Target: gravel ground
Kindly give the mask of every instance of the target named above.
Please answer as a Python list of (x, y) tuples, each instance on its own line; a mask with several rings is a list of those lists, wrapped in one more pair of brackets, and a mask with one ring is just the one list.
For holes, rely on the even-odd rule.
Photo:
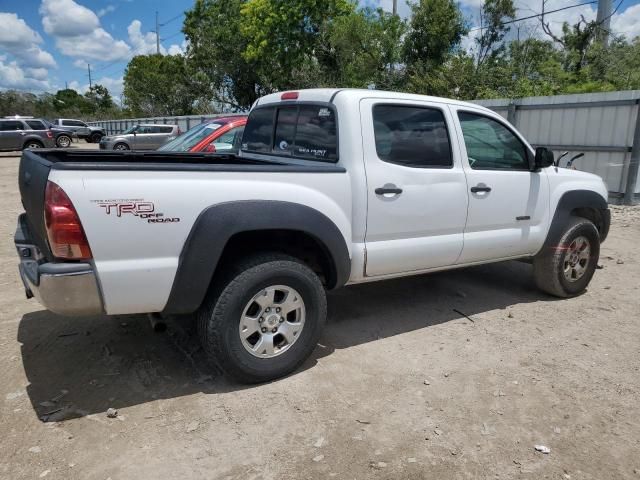
[[(312, 358), (299, 371), (285, 379), (258, 386), (239, 386), (208, 369), (188, 326), (174, 320), (165, 334), (153, 334), (145, 316), (66, 318), (44, 311), (35, 300), (26, 301), (17, 273), (12, 236), (20, 205), (16, 184), (17, 158), (0, 157), (0, 238), (0, 475), (3, 479), (155, 479), (216, 478), (231, 479), (401, 479), (523, 478), (528, 479), (597, 479), (640, 478), (640, 267), (640, 208), (613, 207), (612, 233), (602, 249), (601, 264), (586, 295), (561, 301), (535, 291), (530, 264), (511, 262), (347, 288), (329, 295), (329, 324)], [(537, 444), (550, 448), (549, 455), (534, 450)]]

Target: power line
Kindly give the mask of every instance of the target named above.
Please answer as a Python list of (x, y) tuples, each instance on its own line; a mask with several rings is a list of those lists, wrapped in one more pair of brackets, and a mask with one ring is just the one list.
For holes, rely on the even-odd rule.
[[(501, 22), (501, 25), (506, 25), (529, 19), (536, 18), (553, 13), (578, 7), (593, 4), (598, 2), (594, 0), (560, 8), (541, 13), (504, 22)], [(483, 29), (487, 27), (476, 27), (469, 30), (471, 32)]]
[(164, 26), (186, 14), (183, 12), (179, 14), (162, 23), (160, 23), (160, 26)]

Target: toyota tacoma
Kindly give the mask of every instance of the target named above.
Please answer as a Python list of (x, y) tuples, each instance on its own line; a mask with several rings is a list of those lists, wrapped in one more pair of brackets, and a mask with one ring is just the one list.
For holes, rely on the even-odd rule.
[(318, 340), (327, 316), (326, 291), (353, 284), (514, 259), (529, 259), (538, 288), (557, 297), (572, 297), (584, 291), (593, 276), (610, 223), (606, 186), (599, 176), (555, 166), (552, 152), (543, 147), (534, 148), (501, 116), (480, 106), (455, 100), (373, 90), (313, 89), (271, 94), (257, 100), (250, 111), (238, 154), (40, 150), (23, 152), (19, 173), (19, 185), (25, 213), (20, 215), (15, 240), (27, 296), (36, 296), (47, 309), (62, 315), (149, 313), (155, 315), (186, 314), (194, 316), (204, 350), (231, 376), (243, 382), (263, 382), (291, 373), (310, 355)]

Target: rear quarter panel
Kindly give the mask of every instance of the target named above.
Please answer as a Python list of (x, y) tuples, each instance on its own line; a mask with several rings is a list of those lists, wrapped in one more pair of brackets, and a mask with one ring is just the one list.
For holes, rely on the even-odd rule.
[[(73, 171), (52, 170), (49, 179), (62, 187), (71, 199), (78, 213), (90, 244), (107, 314), (124, 314), (162, 311), (168, 299), (179, 262), (179, 257), (186, 239), (199, 214), (208, 207), (219, 203), (246, 200), (278, 200), (302, 204), (317, 210), (332, 220), (344, 236), (347, 247), (351, 247), (351, 193), (348, 173), (196, 172), (118, 171)], [(163, 214), (163, 219), (178, 219), (170, 222), (154, 223), (132, 212), (118, 211), (117, 205), (144, 204), (144, 209)]]

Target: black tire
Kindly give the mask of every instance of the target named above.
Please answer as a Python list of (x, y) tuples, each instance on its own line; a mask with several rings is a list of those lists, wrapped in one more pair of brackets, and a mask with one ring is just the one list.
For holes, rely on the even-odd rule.
[(103, 135), (99, 133), (94, 133), (89, 137), (87, 138), (87, 142), (92, 143), (99, 143)]
[(66, 148), (70, 147), (72, 142), (72, 138), (70, 136), (66, 135), (62, 134), (64, 135), (59, 135), (56, 139), (56, 146), (60, 148)]
[[(310, 268), (293, 257), (275, 253), (266, 253), (251, 257), (226, 270), (218, 281), (214, 282), (208, 296), (197, 315), (197, 330), (204, 349), (209, 359), (219, 366), (234, 379), (243, 383), (255, 383), (269, 381), (289, 374), (301, 365), (313, 351), (326, 321), (327, 308), (325, 290), (318, 277)], [(295, 289), (303, 299), (306, 314), (303, 327), (300, 334), (287, 350), (272, 358), (260, 358), (250, 353), (244, 346), (239, 334), (240, 320), (245, 308), (256, 294), (273, 285), (282, 285)]]
[[(545, 247), (544, 251), (535, 256), (533, 264), (535, 280), (538, 288), (545, 292), (558, 297), (564, 298), (576, 296), (583, 292), (591, 281), (599, 259), (600, 247), (600, 240), (598, 231), (595, 225), (587, 219), (580, 217), (571, 217), (555, 248)], [(565, 274), (565, 268), (570, 260), (571, 252), (570, 248), (578, 237), (583, 237), (588, 241), (590, 252), (582, 276), (574, 280), (569, 280)]]
[(43, 143), (37, 140), (27, 140), (23, 146), (23, 150), (29, 148), (44, 148), (44, 147)]
[(125, 143), (118, 143), (114, 145), (113, 150), (118, 150), (123, 151), (130, 150), (129, 146)]

